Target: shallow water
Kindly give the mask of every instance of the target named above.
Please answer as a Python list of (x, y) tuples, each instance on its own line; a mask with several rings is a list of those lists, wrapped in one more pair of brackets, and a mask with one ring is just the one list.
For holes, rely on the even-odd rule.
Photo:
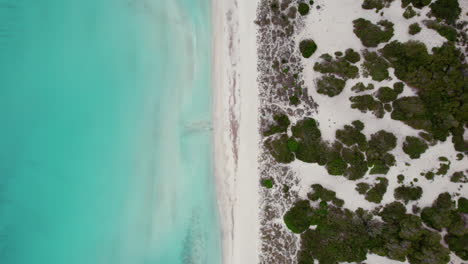
[(0, 169), (0, 264), (108, 264), (137, 264), (220, 263), (220, 236), (212, 174), (211, 115), (211, 33), (210, 0), (0, 0)]

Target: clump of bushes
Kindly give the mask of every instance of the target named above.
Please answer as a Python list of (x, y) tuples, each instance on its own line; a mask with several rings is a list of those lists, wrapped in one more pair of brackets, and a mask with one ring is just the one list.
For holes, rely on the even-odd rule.
[(435, 2), (430, 5), (431, 11), (432, 14), (437, 18), (444, 20), (448, 23), (450, 24), (454, 24), (458, 18), (461, 12), (461, 9), (459, 5), (458, 0), (436, 0)]
[(369, 10), (372, 9), (376, 9), (376, 11), (378, 11), (384, 8), (388, 8), (390, 5), (394, 0), (364, 0), (362, 4), (362, 8), (365, 9)]
[(285, 133), (290, 124), (290, 121), (287, 115), (282, 113), (278, 114), (275, 114), (272, 119), (276, 122), (272, 125), (265, 131), (263, 133), (264, 136), (269, 136), (278, 133)]
[(365, 60), (362, 65), (363, 69), (363, 75), (366, 77), (371, 76), (374, 81), (379, 81), (379, 82), (389, 78), (389, 73), (388, 69), (390, 65), (389, 64), (385, 59), (380, 56), (375, 52), (370, 52), (366, 51), (365, 53), (364, 51), (364, 58)]
[[(452, 140), (457, 151), (464, 151), (465, 145), (463, 137), (464, 129), (463, 125), (466, 121), (465, 110), (461, 99), (467, 96), (466, 86), (468, 81), (464, 73), (466, 66), (461, 58), (461, 53), (454, 45), (445, 43), (442, 47), (433, 48), (433, 54), (429, 54), (426, 47), (423, 43), (411, 41), (404, 43), (394, 41), (384, 47), (381, 51), (383, 55), (392, 65), (395, 69), (395, 75), (412, 87), (417, 88), (418, 97), (404, 97), (396, 100), (393, 105), (394, 110), (392, 114), (393, 119), (400, 120), (417, 129), (423, 129), (431, 133), (435, 139), (444, 141), (451, 132), (453, 136)], [(447, 72), (447, 65), (451, 66)]]
[(368, 20), (360, 18), (353, 21), (355, 35), (360, 39), (364, 46), (369, 47), (377, 47), (380, 43), (384, 43), (389, 41), (393, 36), (394, 30), (393, 26), (395, 25), (393, 23), (387, 20), (382, 20), (375, 24)]
[(340, 57), (333, 59), (329, 56), (321, 56), (322, 60), (321, 62), (317, 62), (314, 66), (314, 70), (323, 73), (330, 74), (334, 74), (340, 77), (345, 80), (349, 79), (353, 79), (359, 77), (359, 68), (353, 65), (344, 58)]
[(420, 199), (424, 190), (421, 187), (417, 186), (418, 187), (406, 186), (398, 186), (394, 191), (394, 195), (395, 199), (404, 201), (406, 203), (410, 201), (415, 201)]
[(317, 91), (318, 93), (327, 95), (330, 97), (336, 96), (342, 92), (345, 86), (346, 82), (345, 80), (338, 78), (333, 75), (323, 75), (317, 82)]
[(348, 62), (355, 63), (359, 62), (361, 58), (360, 54), (352, 49), (347, 49), (345, 52), (345, 57), (344, 57)]
[[(455, 253), (458, 256), (464, 260), (468, 260), (468, 249), (466, 245), (468, 230), (466, 226), (465, 221), (459, 210), (455, 207), (455, 203), (452, 199), (450, 193), (441, 193), (431, 207), (424, 208), (421, 213), (421, 217), (426, 225), (439, 231), (446, 230), (447, 234), (444, 238), (445, 242), (449, 245), (449, 249)], [(460, 208), (460, 199), (458, 207)]]
[[(378, 213), (382, 220), (375, 219), (372, 214), (360, 208), (354, 211), (337, 207), (322, 201), (319, 206), (311, 207), (308, 201), (299, 201), (285, 215), (297, 215), (297, 225), (291, 225), (292, 219), (288, 219), (287, 226), (300, 226), (301, 234), (301, 246), (297, 256), (299, 263), (304, 264), (322, 263), (361, 262), (365, 261), (367, 254), (372, 253), (387, 257), (393, 260), (402, 261), (408, 260), (410, 264), (445, 264), (450, 261), (449, 250), (442, 245), (440, 234), (425, 227), (421, 218), (417, 215), (407, 213), (404, 205), (398, 201), (385, 205)], [(445, 240), (454, 253), (466, 260), (466, 238), (467, 230), (464, 226), (464, 220), (456, 210), (450, 208), (448, 231)], [(316, 225), (314, 229), (309, 229), (309, 225)], [(439, 204), (440, 196), (434, 204)], [(468, 200), (464, 199), (465, 207)], [(436, 205), (443, 208), (445, 205)]]
[(412, 159), (416, 159), (420, 158), (421, 154), (423, 154), (428, 148), (428, 146), (426, 142), (421, 139), (417, 137), (411, 136), (407, 136), (404, 143), (403, 144), (403, 151)]
[(299, 3), (298, 8), (299, 13), (303, 16), (307, 15), (308, 14), (310, 10), (310, 6), (306, 3), (303, 2)]
[(440, 35), (447, 39), (449, 41), (456, 41), (457, 37), (457, 33), (456, 29), (448, 25), (444, 25), (444, 24), (429, 20), (425, 20), (424, 23), (425, 24), (427, 28), (435, 30)]
[(309, 58), (314, 54), (317, 49), (317, 45), (314, 40), (308, 39), (304, 39), (306, 40), (302, 40), (299, 45), (299, 49), (301, 53), (304, 58)]
[(409, 26), (408, 34), (409, 33), (411, 35), (415, 35), (419, 33), (420, 32), (422, 28), (420, 27), (418, 23), (414, 23)]

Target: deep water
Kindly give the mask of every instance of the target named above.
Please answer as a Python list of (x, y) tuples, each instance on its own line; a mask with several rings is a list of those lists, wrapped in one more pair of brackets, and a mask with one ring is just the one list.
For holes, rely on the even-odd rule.
[(208, 0), (0, 0), (0, 264), (175, 264), (192, 263), (221, 264), (220, 230), (218, 222), (212, 171), (211, 94), (211, 6)]

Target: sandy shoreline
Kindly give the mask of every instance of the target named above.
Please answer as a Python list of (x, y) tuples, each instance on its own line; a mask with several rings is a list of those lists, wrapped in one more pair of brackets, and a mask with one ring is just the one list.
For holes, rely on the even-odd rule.
[(214, 145), (215, 175), (219, 213), (222, 231), (223, 264), (244, 263), (258, 263), (259, 231), (258, 204), (259, 195), (258, 190), (259, 177), (257, 160), (258, 156), (258, 91), (256, 83), (257, 76), (256, 29), (254, 22), (256, 15), (257, 1), (247, 0), (234, 1), (226, 0), (213, 0), (212, 5), (213, 33), (213, 90), (214, 96), (213, 109)]

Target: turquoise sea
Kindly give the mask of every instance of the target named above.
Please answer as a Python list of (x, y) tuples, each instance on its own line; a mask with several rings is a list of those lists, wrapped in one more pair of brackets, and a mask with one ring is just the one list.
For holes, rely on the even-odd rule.
[(220, 232), (212, 171), (211, 94), (211, 0), (0, 0), (0, 264), (216, 264), (221, 263)]

